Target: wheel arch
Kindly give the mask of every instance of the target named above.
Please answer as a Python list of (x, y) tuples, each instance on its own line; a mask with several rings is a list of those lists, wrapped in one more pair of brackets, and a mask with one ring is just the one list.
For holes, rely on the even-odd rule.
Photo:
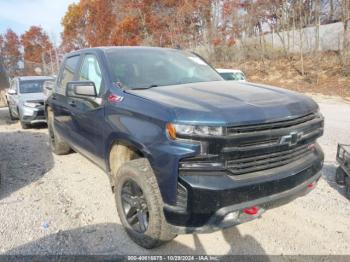
[(111, 137), (107, 140), (109, 141), (105, 149), (106, 169), (109, 174), (111, 171), (110, 155), (114, 147), (120, 145), (126, 147), (133, 152), (140, 158), (147, 158), (150, 162), (151, 155), (150, 153), (144, 145), (129, 137), (118, 135), (114, 134), (116, 135), (109, 136)]
[(52, 109), (50, 105), (46, 103), (45, 102), (44, 113), (47, 120), (48, 118), (48, 112), (51, 111), (52, 111)]

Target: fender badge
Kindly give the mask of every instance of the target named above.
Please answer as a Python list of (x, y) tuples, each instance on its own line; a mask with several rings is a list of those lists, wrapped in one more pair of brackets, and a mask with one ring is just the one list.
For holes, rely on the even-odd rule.
[(124, 98), (123, 96), (119, 96), (114, 94), (112, 94), (108, 96), (108, 101), (112, 103), (117, 103), (122, 102)]

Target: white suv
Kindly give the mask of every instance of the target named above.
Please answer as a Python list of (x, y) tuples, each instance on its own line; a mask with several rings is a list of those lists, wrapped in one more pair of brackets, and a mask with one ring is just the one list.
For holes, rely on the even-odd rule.
[(244, 74), (241, 70), (229, 69), (216, 69), (219, 74), (226, 80), (231, 81), (236, 81), (245, 82), (246, 80), (246, 78)]

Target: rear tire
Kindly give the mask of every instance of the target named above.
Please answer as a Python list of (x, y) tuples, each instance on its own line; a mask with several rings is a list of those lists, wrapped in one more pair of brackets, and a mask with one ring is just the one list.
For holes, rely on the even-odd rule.
[(49, 136), (50, 145), (52, 152), (56, 154), (57, 155), (63, 155), (68, 154), (71, 150), (71, 149), (68, 143), (65, 142), (59, 135), (55, 130), (54, 126), (53, 115), (52, 111), (48, 111), (48, 117), (47, 121)]
[(336, 175), (335, 179), (337, 184), (340, 185), (345, 185), (345, 181), (346, 175), (344, 171), (340, 165), (336, 170)]
[[(147, 159), (143, 158), (132, 160), (123, 164), (118, 171), (116, 176), (114, 188), (117, 209), (121, 221), (128, 235), (134, 242), (143, 247), (149, 249), (159, 246), (176, 237), (176, 234), (171, 232), (168, 224), (165, 219), (163, 211), (163, 203), (156, 178), (150, 165)], [(129, 193), (136, 190), (132, 190), (127, 192), (125, 190), (129, 185), (130, 183), (135, 185), (139, 188), (138, 193), (133, 196), (133, 195)], [(141, 221), (145, 221), (145, 217), (148, 223), (144, 223), (145, 226), (141, 226)], [(141, 202), (136, 202), (141, 200)]]

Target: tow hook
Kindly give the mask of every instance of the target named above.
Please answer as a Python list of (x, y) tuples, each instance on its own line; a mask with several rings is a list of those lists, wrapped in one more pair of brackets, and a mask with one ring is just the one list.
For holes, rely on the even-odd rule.
[(255, 206), (252, 207), (243, 209), (243, 212), (248, 215), (255, 215), (259, 212), (259, 208)]
[(262, 214), (266, 211), (265, 209), (257, 206), (251, 206), (253, 207), (246, 208), (242, 210), (239, 216), (239, 219), (240, 223), (246, 222), (257, 218), (260, 218)]
[(311, 183), (307, 185), (307, 187), (309, 190), (314, 189), (318, 181), (319, 180), (316, 180)]

